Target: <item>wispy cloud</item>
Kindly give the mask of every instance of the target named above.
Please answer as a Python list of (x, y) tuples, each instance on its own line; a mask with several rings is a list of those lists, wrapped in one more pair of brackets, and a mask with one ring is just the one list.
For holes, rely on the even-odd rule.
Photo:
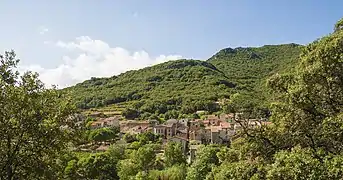
[(47, 27), (42, 26), (40, 27), (39, 28), (39, 33), (42, 35), (46, 34), (49, 30)]
[(133, 70), (160, 63), (172, 60), (180, 59), (183, 57), (179, 55), (160, 55), (152, 58), (147, 52), (143, 51), (132, 52), (120, 47), (112, 47), (107, 43), (101, 40), (94, 40), (87, 36), (81, 36), (70, 42), (60, 41), (50, 44), (55, 44), (56, 46), (67, 50), (77, 56), (71, 57), (69, 54), (63, 57), (64, 62), (55, 68), (48, 69), (44, 68), (39, 65), (34, 65), (22, 67), (22, 70), (30, 70), (38, 72), (40, 75), (40, 79), (48, 85), (57, 85), (61, 88), (75, 84), (91, 78), (92, 77), (108, 77), (122, 73), (129, 70)]
[(49, 45), (47, 44), (52, 44), (52, 42), (50, 41), (44, 41), (43, 44)]

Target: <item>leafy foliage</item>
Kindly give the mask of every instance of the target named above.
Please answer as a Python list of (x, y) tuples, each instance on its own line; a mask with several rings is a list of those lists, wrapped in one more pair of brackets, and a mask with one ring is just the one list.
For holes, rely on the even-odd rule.
[(130, 158), (120, 161), (118, 165), (119, 172), (118, 173), (120, 179), (131, 179), (131, 178), (136, 176), (139, 172), (143, 172), (146, 173), (150, 170), (154, 169), (154, 166), (156, 154), (154, 151), (154, 148), (148, 145), (146, 145), (141, 147), (137, 150), (134, 150), (129, 156)]
[[(132, 104), (133, 108), (145, 112), (163, 114), (170, 110), (175, 109), (181, 110), (181, 104), (185, 104), (184, 108), (186, 108), (186, 104), (193, 103), (198, 103), (191, 109), (183, 109), (184, 113), (192, 112), (198, 109), (207, 109), (211, 111), (217, 110), (211, 106), (211, 102), (221, 97), (229, 96), (228, 94), (235, 85), (228, 80), (225, 76), (212, 65), (206, 62), (191, 60), (179, 60), (177, 61), (169, 62), (146, 68), (136, 71), (130, 71), (115, 77), (107, 78), (94, 78), (65, 90), (71, 90), (77, 103), (78, 107), (85, 108), (97, 107), (127, 101), (137, 102)], [(129, 110), (127, 113), (129, 115), (136, 114)]]
[(176, 165), (186, 164), (186, 158), (182, 150), (181, 144), (177, 143), (174, 143), (170, 142), (166, 145), (164, 153), (165, 157), (165, 163), (166, 167), (170, 167)]
[(163, 114), (162, 118), (178, 118), (185, 114), (192, 114), (199, 110), (204, 110), (212, 113), (220, 110), (220, 108), (215, 102), (219, 100), (229, 98), (234, 93), (246, 93), (250, 94), (250, 98), (259, 103), (265, 105), (268, 98), (263, 85), (266, 78), (274, 73), (287, 71), (293, 68), (297, 61), (302, 46), (294, 44), (288, 44), (284, 45), (272, 45), (255, 48), (239, 48), (233, 49), (229, 48), (221, 50), (207, 61), (185, 60), (172, 61), (135, 71), (129, 71), (118, 76), (114, 76), (109, 78), (93, 78), (70, 88), (64, 89), (72, 92), (75, 101), (78, 107), (83, 108), (89, 108), (98, 107), (127, 102), (126, 108), (122, 113), (127, 119), (142, 118), (151, 119)]
[(247, 99), (257, 103), (258, 106), (266, 108), (272, 100), (275, 93), (267, 89), (265, 85), (267, 78), (276, 73), (292, 72), (298, 61), (299, 56), (303, 47), (303, 46), (296, 44), (284, 44), (280, 45), (267, 45), (260, 47), (250, 47), (244, 48), (240, 47), (234, 49), (230, 48), (222, 49), (208, 60), (208, 62), (214, 65), (219, 70), (225, 74), (228, 79), (237, 85), (237, 93), (248, 95)]
[(297, 60), (302, 48), (302, 45), (292, 44), (285, 44), (281, 45), (266, 45), (262, 47), (253, 47), (243, 48), (241, 47), (233, 49), (231, 48), (222, 49), (207, 61), (212, 64), (219, 70), (223, 72), (231, 81), (238, 83), (243, 86), (239, 88), (250, 90), (254, 88), (252, 87), (261, 80), (274, 74), (278, 72), (283, 72), (291, 70), (298, 61)]
[(219, 150), (219, 147), (205, 146), (200, 148), (199, 147), (196, 159), (193, 163), (188, 170), (187, 175), (187, 180), (191, 180), (204, 179), (206, 178), (207, 174), (211, 172), (213, 167), (214, 167), (219, 164), (219, 160), (216, 154)]
[(220, 153), (220, 157), (234, 157), (235, 161), (229, 160), (224, 160), (222, 164), (213, 170), (212, 176), (215, 179), (222, 179), (226, 178), (231, 179), (341, 179), (342, 167), (338, 162), (343, 152), (342, 135), (343, 89), (343, 78), (342, 74), (343, 66), (343, 32), (337, 29), (335, 32), (316, 41), (305, 47), (300, 57), (300, 63), (293, 72), (285, 74), (277, 74), (269, 79), (268, 84), (277, 94), (272, 105), (272, 114), (271, 119), (275, 125), (268, 127), (262, 127), (257, 131), (246, 132), (239, 138), (234, 141), (230, 151)]
[(282, 92), (278, 102), (273, 105), (274, 114), (273, 119), (280, 129), (285, 129), (284, 133), (290, 138), (289, 145), (293, 146), (297, 144), (302, 146), (311, 148), (316, 154), (322, 151), (326, 154), (332, 153), (337, 154), (341, 153), (343, 147), (342, 140), (342, 126), (343, 98), (342, 94), (343, 88), (343, 77), (342, 73), (343, 67), (342, 59), (343, 49), (343, 31), (338, 31), (310, 44), (305, 48), (301, 57), (301, 64), (297, 67), (297, 71), (291, 76), (281, 76), (271, 79), (269, 84), (273, 85), (278, 84), (282, 87), (274, 89)]
[(117, 170), (117, 163), (125, 157), (125, 146), (111, 146), (106, 152), (102, 153), (83, 153), (76, 155), (73, 159), (69, 160), (64, 170), (63, 179), (119, 179)]
[(270, 179), (281, 179), (279, 180), (286, 179), (323, 179), (324, 169), (320, 161), (312, 156), (312, 152), (308, 149), (302, 149), (296, 146), (291, 152), (287, 151), (282, 151), (278, 152), (275, 156), (275, 162), (271, 166), (267, 176)]
[(111, 140), (117, 137), (117, 133), (119, 133), (119, 129), (117, 128), (109, 128), (105, 127), (107, 128), (102, 128), (91, 130), (90, 130), (87, 132), (88, 136), (88, 140), (97, 142), (101, 142)]
[(60, 92), (55, 89), (45, 89), (43, 83), (37, 79), (38, 75), (34, 73), (28, 72), (19, 77), (19, 73), (15, 69), (19, 60), (17, 60), (14, 51), (6, 52), (4, 56), (0, 55), (0, 138), (0, 179), (55, 179), (57, 173), (55, 168), (57, 165), (55, 159), (68, 147), (68, 143), (75, 139), (76, 133), (74, 124), (77, 119), (73, 116), (76, 111), (70, 100), (69, 100)]
[(171, 167), (167, 168), (163, 170), (157, 171), (159, 170), (150, 171), (149, 174), (149, 179), (153, 180), (158, 179), (178, 180), (182, 180), (186, 179), (187, 168), (185, 164), (181, 164), (183, 165), (175, 165)]
[[(224, 111), (236, 113), (243, 112), (242, 119), (248, 120), (253, 113), (255, 117), (269, 117), (273, 121), (273, 125), (247, 129), (243, 127), (241, 131), (231, 139), (230, 147), (218, 145), (202, 145), (197, 149), (195, 161), (186, 164), (180, 145), (171, 143), (166, 145), (162, 154), (162, 147), (159, 137), (151, 133), (135, 135), (125, 135), (126, 145), (112, 145), (107, 151), (100, 153), (71, 152), (67, 145), (78, 131), (73, 128), (74, 109), (70, 102), (61, 98), (60, 92), (53, 89), (45, 89), (34, 73), (26, 73), (20, 78), (14, 69), (17, 63), (14, 52), (8, 52), (1, 56), (0, 73), (0, 131), (2, 138), (0, 142), (0, 153), (1, 179), (134, 179), (141, 180), (152, 179), (205, 179), (209, 180), (238, 179), (324, 179), (342, 179), (343, 173), (343, 47), (343, 33), (340, 20), (336, 25), (333, 33), (317, 40), (305, 47), (292, 44), (277, 46), (266, 46), (259, 48), (241, 48), (224, 50), (210, 59), (216, 67), (207, 62), (184, 60), (166, 63), (141, 70), (128, 72), (117, 77), (99, 79), (95, 78), (68, 89), (79, 91), (81, 96), (74, 95), (84, 108), (91, 105), (112, 91), (125, 94), (111, 103), (127, 101), (137, 113), (146, 112), (151, 114), (175, 117), (179, 111), (185, 113), (204, 108), (213, 113), (217, 108), (212, 103), (221, 97), (230, 99), (224, 99)], [(268, 78), (267, 85), (274, 93), (267, 99), (256, 97), (261, 90), (270, 93), (265, 89), (257, 90), (270, 74), (275, 72), (280, 72)], [(223, 78), (232, 80), (234, 86), (211, 84)], [(105, 138), (112, 134), (106, 129), (94, 130), (95, 138), (102, 134)], [(293, 70), (291, 62), (297, 62), (293, 53), (302, 49), (299, 63)], [(143, 91), (136, 88), (131, 81), (141, 88), (154, 81), (154, 87)], [(169, 82), (182, 82), (164, 91), (162, 87)], [(203, 86), (201, 91), (191, 80), (195, 78)], [(267, 103), (273, 101), (270, 109), (266, 110), (260, 102)], [(237, 68), (241, 64), (246, 70), (228, 71)], [(185, 92), (198, 93), (204, 96), (198, 101), (198, 94), (185, 94)], [(289, 60), (274, 61), (273, 57), (284, 58)], [(107, 85), (123, 82), (120, 87)], [(87, 87), (101, 93), (88, 92)], [(221, 69), (227, 69), (222, 74)], [(198, 72), (200, 76), (193, 76)], [(209, 90), (205, 94), (202, 90)], [(268, 56), (267, 51), (273, 54)], [(225, 93), (220, 90), (227, 89)]]

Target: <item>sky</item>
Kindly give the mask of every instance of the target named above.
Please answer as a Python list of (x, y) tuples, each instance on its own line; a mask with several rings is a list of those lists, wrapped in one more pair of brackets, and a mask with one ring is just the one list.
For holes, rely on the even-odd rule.
[(128, 70), (138, 69), (163, 62), (183, 58), (188, 58), (206, 60), (222, 48), (233, 47), (262, 46), (268, 44), (277, 44), (290, 43), (307, 44), (314, 40), (331, 32), (336, 21), (343, 17), (342, 9), (343, 5), (343, 0), (277, 0), (143, 0), (59, 0), (55, 1), (37, 0), (0, 0), (0, 53), (13, 49), (21, 60), (19, 69), (23, 72), (29, 70), (39, 72), (41, 80), (49, 86), (53, 84), (61, 88), (81, 82), (92, 77), (107, 77), (120, 74)]

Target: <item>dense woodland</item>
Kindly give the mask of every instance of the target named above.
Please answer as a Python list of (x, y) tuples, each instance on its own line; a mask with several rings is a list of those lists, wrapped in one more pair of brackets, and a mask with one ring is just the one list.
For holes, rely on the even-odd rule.
[(129, 102), (129, 108), (143, 112), (149, 116), (154, 115), (164, 114), (169, 111), (176, 110), (185, 114), (189, 114), (199, 110), (206, 110), (212, 112), (218, 111), (215, 101), (219, 98), (226, 98), (236, 85), (228, 80), (223, 73), (218, 70), (212, 65), (204, 61), (186, 60), (173, 61), (136, 71), (132, 71), (110, 78), (93, 78), (89, 80), (70, 88), (66, 89), (71, 91), (78, 107), (82, 108), (99, 107), (112, 104), (124, 102)]
[(294, 44), (287, 44), (283, 45), (268, 45), (257, 48), (237, 48), (233, 49), (229, 48), (221, 50), (207, 61), (189, 60), (183, 60), (173, 61), (135, 71), (131, 71), (109, 78), (93, 78), (77, 85), (66, 89), (72, 96), (78, 107), (83, 109), (99, 107), (126, 102), (126, 111), (130, 118), (137, 118), (146, 119), (160, 117), (167, 119), (190, 115), (199, 110), (204, 110), (210, 113), (216, 112), (221, 110), (216, 103), (230, 98), (233, 94), (239, 93), (249, 97), (255, 101), (261, 106), (267, 107), (267, 103), (270, 98), (264, 85), (268, 77), (278, 72), (284, 72), (292, 70), (297, 62), (302, 46)]
[[(224, 68), (228, 69), (235, 67), (217, 64), (199, 61), (182, 61), (170, 62), (138, 71), (132, 71), (116, 77), (90, 80), (71, 88), (79, 91), (80, 96), (73, 95), (71, 99), (61, 91), (54, 89), (46, 89), (35, 73), (28, 72), (21, 76), (16, 72), (17, 60), (14, 52), (7, 52), (0, 57), (0, 134), (2, 138), (0, 142), (0, 179), (93, 179), (152, 180), (163, 179), (186, 180), (263, 179), (279, 180), (284, 179), (342, 179), (343, 175), (343, 23), (343, 18), (334, 26), (334, 32), (315, 41), (304, 47), (293, 45), (263, 46), (275, 53), (278, 47), (282, 53), (293, 52), (292, 48), (301, 49), (301, 54), (297, 60), (298, 54), (278, 56), (289, 60), (275, 63), (283, 59), (264, 58), (263, 54), (268, 54), (267, 50), (245, 49), (250, 54), (249, 58), (261, 57), (259, 64), (261, 68), (254, 69), (252, 64), (250, 71), (225, 72)], [(213, 93), (219, 98), (223, 97), (228, 98), (227, 111), (255, 110), (254, 103), (250, 104), (249, 96), (238, 91), (240, 86), (247, 91), (256, 88), (264, 79), (266, 83), (265, 90), (273, 92), (272, 97), (266, 101), (271, 112), (270, 120), (274, 125), (244, 130), (234, 138), (228, 146), (207, 145), (200, 148), (193, 163), (187, 164), (178, 144), (166, 144), (163, 155), (157, 152), (161, 149), (160, 139), (153, 134), (127, 135), (124, 139), (125, 143), (114, 142), (109, 150), (100, 153), (80, 152), (76, 145), (87, 138), (96, 143), (96, 133), (90, 132), (86, 126), (75, 126), (75, 122), (79, 121), (78, 110), (75, 105), (86, 107), (100, 99), (110, 97), (111, 103), (116, 103), (117, 94), (124, 93), (126, 102), (136, 95), (139, 101), (167, 101), (169, 96), (192, 100), (197, 97), (196, 92), (211, 100)], [(180, 91), (172, 90), (180, 86), (175, 85), (168, 91), (159, 91), (168, 80), (182, 83)], [(239, 61), (236, 55), (240, 54), (242, 49), (232, 50), (228, 49), (221, 53), (228, 54), (235, 53), (235, 62), (245, 62), (247, 67), (250, 61), (243, 60)], [(198, 78), (202, 86), (191, 88), (189, 77)], [(248, 75), (252, 82), (245, 85), (242, 76)], [(293, 62), (297, 62), (291, 71), (280, 70), (290, 68)], [(149, 91), (142, 89), (150, 87), (150, 83), (155, 84)], [(274, 63), (277, 65), (262, 66), (265, 63)], [(122, 81), (121, 87), (113, 86)], [(210, 61), (218, 61), (214, 56)], [(105, 130), (112, 136), (111, 130)], [(217, 85), (218, 81), (226, 83)], [(131, 84), (132, 80), (139, 85)], [(257, 83), (251, 87), (247, 85)], [(269, 67), (278, 67), (270, 70)], [(132, 91), (136, 93), (125, 94)], [(169, 71), (175, 72), (169, 75)]]

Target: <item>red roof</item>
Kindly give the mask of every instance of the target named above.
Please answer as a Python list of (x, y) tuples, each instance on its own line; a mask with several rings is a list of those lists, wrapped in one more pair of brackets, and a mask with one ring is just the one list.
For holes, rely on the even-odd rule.
[(261, 123), (263, 124), (261, 125), (269, 125), (273, 124), (273, 123), (269, 121), (265, 121)]
[(231, 124), (230, 126), (230, 123), (226, 122), (221, 122), (220, 124), (222, 128), (230, 128)]

